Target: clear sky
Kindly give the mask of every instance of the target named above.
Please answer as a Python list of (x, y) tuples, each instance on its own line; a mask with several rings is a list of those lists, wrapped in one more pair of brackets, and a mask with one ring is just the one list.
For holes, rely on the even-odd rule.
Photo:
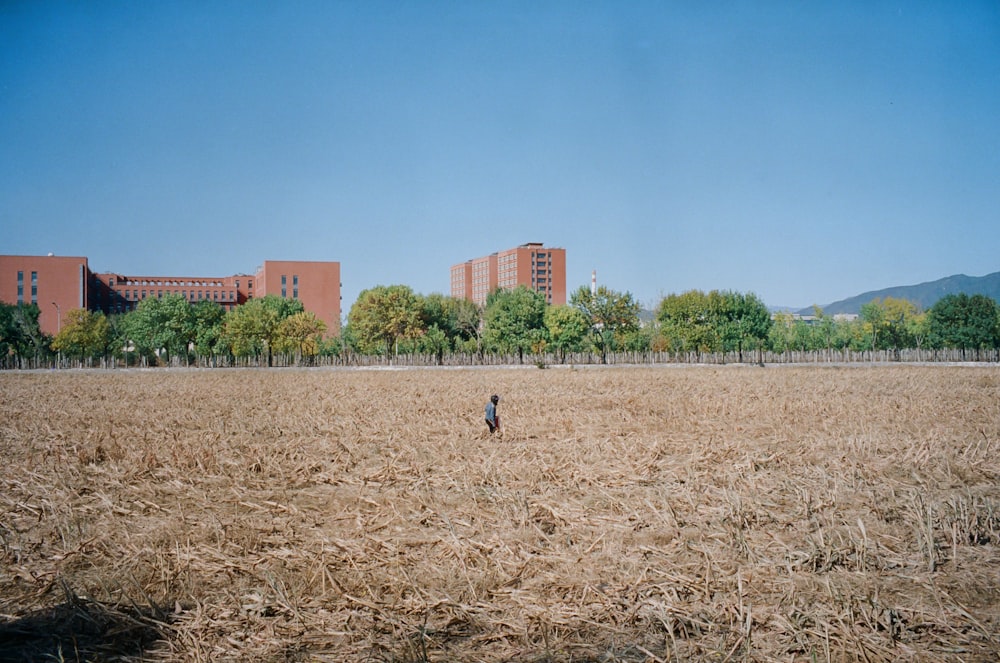
[(92, 269), (134, 275), (222, 276), (253, 272), (264, 259), (341, 261), (345, 314), (363, 288), (402, 283), (423, 294), (448, 293), (450, 265), (534, 240), (567, 249), (567, 288), (588, 285), (594, 268), (600, 282), (653, 308), (663, 296), (696, 288), (754, 292), (770, 306), (825, 304), (866, 291), (927, 281), (959, 273), (980, 276), (1000, 270), (1000, 4), (994, 0), (715, 2), (353, 1), (61, 2), (0, 1), (0, 254), (87, 255)]

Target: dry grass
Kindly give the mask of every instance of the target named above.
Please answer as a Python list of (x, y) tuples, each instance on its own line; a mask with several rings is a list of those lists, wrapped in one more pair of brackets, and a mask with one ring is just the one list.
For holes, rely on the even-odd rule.
[[(960, 367), (740, 368), (673, 367), (570, 370), (254, 371), (0, 374), (0, 660), (363, 661), (998, 661), (1000, 652), (1000, 369)], [(490, 393), (502, 393), (503, 440), (486, 439), (481, 409)]]

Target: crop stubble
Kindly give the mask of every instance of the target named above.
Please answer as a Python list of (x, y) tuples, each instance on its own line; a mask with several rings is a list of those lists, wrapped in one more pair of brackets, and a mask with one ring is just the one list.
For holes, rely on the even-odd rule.
[[(835, 661), (995, 661), (1000, 654), (1000, 369), (989, 367), (704, 367), (565, 369), (180, 371), (1, 374), (0, 571), (0, 661), (70, 651), (95, 660), (535, 661), (800, 660)], [(500, 392), (504, 436), (488, 439), (481, 409), (492, 392)]]

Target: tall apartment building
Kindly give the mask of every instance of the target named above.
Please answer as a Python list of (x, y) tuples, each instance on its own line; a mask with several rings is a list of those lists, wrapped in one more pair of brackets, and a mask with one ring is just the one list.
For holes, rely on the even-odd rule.
[(471, 300), (481, 305), (485, 303), (487, 295), (498, 286), (497, 273), (497, 253), (474, 259), (451, 267), (451, 297)]
[(328, 336), (339, 334), (341, 302), (340, 262), (265, 261), (255, 275), (244, 274), (220, 277), (164, 276), (143, 276), (91, 272), (86, 257), (26, 256), (0, 256), (0, 301), (12, 304), (37, 304), (40, 310), (39, 325), (43, 333), (55, 335), (61, 327), (62, 316), (71, 309), (85, 309), (112, 314), (134, 310), (143, 299), (179, 294), (191, 303), (209, 300), (228, 310), (253, 298), (272, 294), (301, 300), (304, 307), (326, 323)]
[(527, 243), (520, 246), (451, 266), (451, 297), (469, 299), (480, 305), (484, 305), (488, 294), (496, 288), (509, 289), (522, 285), (545, 295), (547, 303), (551, 305), (562, 305), (566, 303), (566, 272), (565, 249), (546, 247), (539, 243)]

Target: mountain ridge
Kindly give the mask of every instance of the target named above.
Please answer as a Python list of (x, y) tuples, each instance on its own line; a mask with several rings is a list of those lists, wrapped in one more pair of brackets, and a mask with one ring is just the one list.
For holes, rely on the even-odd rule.
[[(980, 277), (972, 277), (962, 274), (953, 275), (936, 280), (913, 285), (897, 286), (870, 291), (828, 304), (821, 307), (825, 314), (859, 314), (862, 306), (874, 300), (889, 297), (908, 300), (916, 304), (923, 310), (929, 309), (939, 300), (947, 295), (963, 293), (968, 295), (983, 294), (1000, 302), (1000, 271)], [(813, 315), (813, 307), (798, 309), (796, 313), (803, 315)]]

